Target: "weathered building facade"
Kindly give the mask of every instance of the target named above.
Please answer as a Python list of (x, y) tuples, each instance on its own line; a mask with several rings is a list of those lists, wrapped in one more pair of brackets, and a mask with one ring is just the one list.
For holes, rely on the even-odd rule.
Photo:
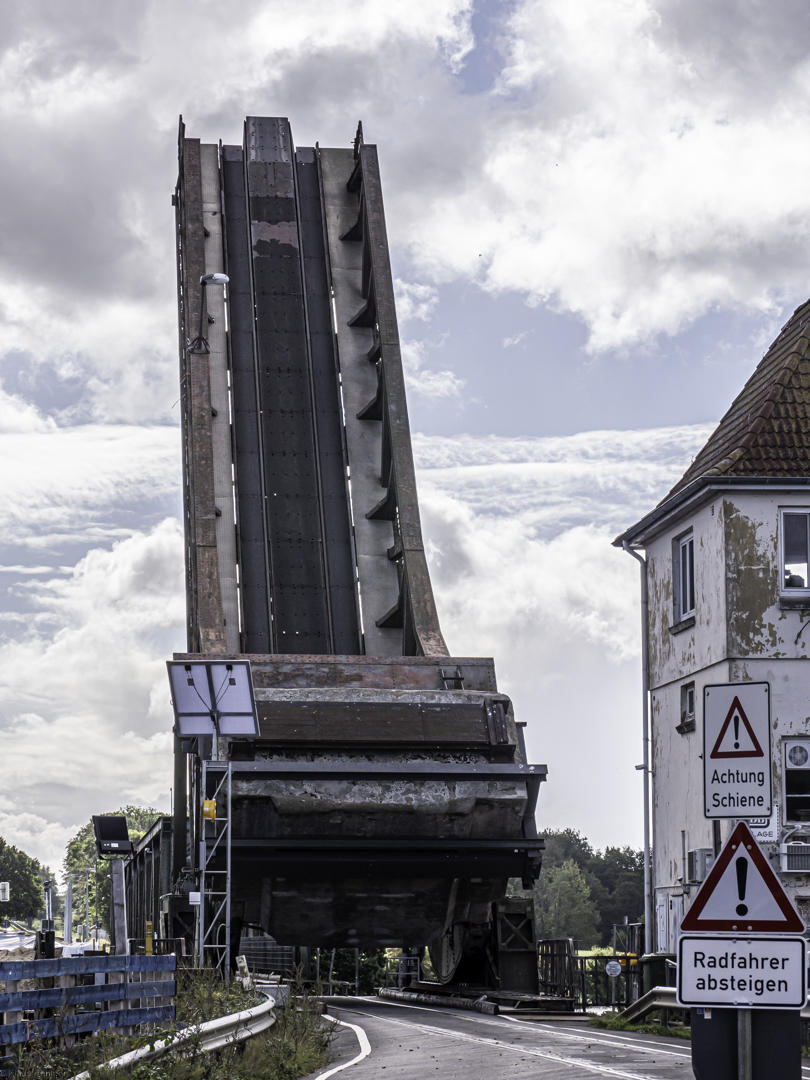
[(810, 301), (794, 313), (685, 475), (657, 508), (617, 539), (616, 544), (646, 553), (647, 626), (653, 874), (654, 946), (659, 952), (674, 952), (680, 922), (713, 858), (731, 830), (733, 819), (709, 820), (705, 815), (703, 792), (703, 689), (717, 683), (766, 682), (770, 685), (771, 759), (774, 798), (772, 817), (749, 823), (806, 921), (810, 915), (810, 663), (810, 331)]

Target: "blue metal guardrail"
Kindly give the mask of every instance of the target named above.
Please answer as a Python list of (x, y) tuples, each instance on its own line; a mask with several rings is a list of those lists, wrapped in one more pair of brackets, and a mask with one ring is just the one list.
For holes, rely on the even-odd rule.
[[(37, 1039), (71, 1036), (106, 1029), (130, 1029), (143, 1024), (156, 1024), (174, 1020), (176, 985), (174, 977), (177, 961), (175, 955), (114, 955), (110, 956), (89, 956), (0, 963), (0, 982), (5, 982), (5, 992), (0, 993), (0, 1009), (4, 1022), (0, 1027), (0, 1048)], [(20, 990), (17, 985), (24, 980), (48, 980), (51, 984), (37, 989)]]

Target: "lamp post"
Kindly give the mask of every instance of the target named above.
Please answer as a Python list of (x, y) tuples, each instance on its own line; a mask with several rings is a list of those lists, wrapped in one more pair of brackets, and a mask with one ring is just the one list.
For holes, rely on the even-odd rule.
[(199, 330), (197, 337), (190, 343), (190, 352), (194, 354), (206, 354), (210, 352), (209, 344), (203, 333), (203, 327), (206, 308), (206, 290), (208, 285), (224, 285), (228, 283), (229, 277), (222, 273), (214, 273), (201, 276), (200, 281), (201, 288)]

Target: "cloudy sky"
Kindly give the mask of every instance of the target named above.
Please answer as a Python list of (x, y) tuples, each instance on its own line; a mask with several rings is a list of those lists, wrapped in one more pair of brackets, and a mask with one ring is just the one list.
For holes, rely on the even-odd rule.
[(641, 842), (637, 566), (610, 546), (611, 537), (650, 508), (682, 472), (790, 312), (810, 291), (810, 124), (810, 9), (800, 0), (200, 0), (3, 1), (0, 41), (0, 158), (0, 498), (5, 526), (0, 537), (0, 834), (56, 865), (66, 839), (90, 814), (133, 802), (170, 808), (170, 719), (164, 660), (184, 645), (172, 207), (178, 113), (203, 141), (239, 142), (245, 114), (287, 115), (298, 144), (348, 145), (362, 117), (367, 140), (379, 145), (407, 368), (424, 521), (445, 636), (456, 654), (492, 654), (520, 718), (528, 720), (531, 755), (550, 766), (538, 820), (549, 827), (576, 826), (597, 845)]

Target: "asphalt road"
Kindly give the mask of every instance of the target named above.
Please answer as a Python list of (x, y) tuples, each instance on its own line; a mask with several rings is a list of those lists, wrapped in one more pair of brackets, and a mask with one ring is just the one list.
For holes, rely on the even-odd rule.
[[(517, 1080), (541, 1077), (545, 1080), (592, 1080), (596, 1076), (624, 1078), (628, 1080), (692, 1080), (690, 1044), (684, 1040), (602, 1031), (578, 1022), (515, 1020), (505, 1016), (492, 1017), (436, 1007), (421, 1007), (371, 998), (331, 998), (327, 1006), (331, 1016), (364, 1029), (372, 1051), (364, 1059), (336, 1074), (343, 1080), (428, 1080), (432, 1075), (447, 1080)], [(332, 1063), (324, 1075), (359, 1055), (358, 1036), (348, 1028), (339, 1028), (331, 1053)]]

